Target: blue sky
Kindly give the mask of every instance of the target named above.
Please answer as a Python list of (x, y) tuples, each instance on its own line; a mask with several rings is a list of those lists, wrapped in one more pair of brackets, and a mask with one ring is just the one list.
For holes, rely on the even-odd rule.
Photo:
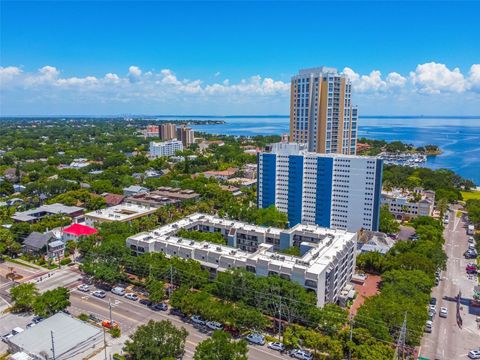
[(299, 68), (323, 65), (333, 66), (350, 75), (354, 83), (355, 99), (363, 114), (401, 114), (480, 115), (480, 44), (479, 2), (229, 2), (140, 2), (118, 1), (85, 2), (1, 1), (1, 114), (107, 114), (130, 113), (221, 114), (288, 114), (288, 80)]

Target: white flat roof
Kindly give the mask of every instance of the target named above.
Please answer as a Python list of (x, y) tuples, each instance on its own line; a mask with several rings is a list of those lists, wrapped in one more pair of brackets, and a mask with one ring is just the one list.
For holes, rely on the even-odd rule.
[(90, 344), (89, 348), (93, 350), (92, 345), (103, 339), (101, 330), (93, 325), (88, 324), (62, 312), (60, 312), (37, 324), (36, 326), (29, 328), (9, 339), (10, 342), (26, 353), (34, 354), (42, 358), (44, 353), (52, 357), (51, 344), (51, 332), (53, 332), (55, 347), (55, 351), (57, 359), (69, 358), (67, 354), (76, 348), (86, 350), (87, 344)]
[[(310, 272), (321, 273), (357, 234), (348, 231), (325, 228), (314, 225), (299, 224), (289, 229), (267, 228), (205, 214), (196, 213), (170, 224), (158, 228), (148, 232), (139, 233), (128, 238), (130, 243), (160, 243), (167, 247), (179, 247), (188, 251), (194, 251), (201, 250), (221, 256), (231, 257), (239, 260), (264, 261), (282, 268), (294, 269), (293, 267), (306, 269)], [(205, 242), (200, 242), (175, 236), (180, 229), (202, 224), (213, 226), (221, 226), (229, 230), (234, 228), (238, 231), (249, 231), (266, 235), (271, 234), (279, 235), (283, 233), (314, 238), (317, 242), (309, 242), (308, 246), (312, 248), (301, 257), (294, 256), (277, 253), (273, 251), (273, 244), (260, 243), (256, 252), (252, 253), (240, 250), (232, 247)]]
[(110, 221), (126, 221), (153, 213), (158, 209), (153, 207), (127, 203), (122, 204), (111, 207), (90, 212), (84, 215), (87, 217), (90, 217), (96, 219)]

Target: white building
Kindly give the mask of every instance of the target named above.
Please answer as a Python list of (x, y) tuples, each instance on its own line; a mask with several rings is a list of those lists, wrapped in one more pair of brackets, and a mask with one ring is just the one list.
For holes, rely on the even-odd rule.
[(379, 226), (379, 215), (382, 178), (382, 161), (374, 157), (336, 154), (321, 154), (303, 151), (300, 145), (295, 143), (278, 143), (272, 145), (272, 151), (258, 154), (258, 163), (257, 199), (259, 208), (266, 208), (274, 204), (280, 212), (287, 213), (290, 226), (297, 224), (316, 224), (324, 227), (357, 231), (361, 229), (377, 231)]
[(95, 224), (106, 222), (128, 222), (141, 217), (149, 215), (154, 213), (157, 209), (149, 206), (144, 206), (133, 204), (127, 203), (122, 204), (103, 209), (93, 211), (89, 213), (85, 214), (85, 224), (91, 227), (95, 227)]
[(420, 216), (431, 216), (433, 215), (435, 200), (435, 191), (425, 190), (416, 187), (413, 192), (403, 191), (399, 189), (395, 189), (391, 191), (383, 191), (381, 197), (381, 205), (387, 205), (390, 212), (399, 220), (408, 220)]
[(183, 146), (182, 142), (175, 139), (163, 142), (150, 142), (150, 146), (149, 151), (151, 158), (164, 157), (169, 157), (175, 155), (177, 151), (183, 151)]
[[(276, 275), (295, 282), (317, 293), (317, 305), (321, 307), (326, 303), (335, 303), (341, 291), (351, 278), (354, 272), (357, 234), (339, 230), (328, 229), (310, 225), (297, 225), (290, 229), (266, 228), (203, 214), (194, 214), (183, 219), (148, 232), (141, 233), (127, 238), (127, 245), (135, 255), (150, 252), (162, 252), (169, 257), (174, 256), (186, 259), (193, 259), (198, 261), (213, 273), (235, 268), (243, 268), (260, 276)], [(223, 246), (206, 242), (199, 242), (175, 236), (180, 229), (214, 232), (220, 232), (227, 240), (229, 246)], [(277, 253), (275, 249), (285, 249), (293, 246), (298, 246), (302, 255), (298, 257)]]

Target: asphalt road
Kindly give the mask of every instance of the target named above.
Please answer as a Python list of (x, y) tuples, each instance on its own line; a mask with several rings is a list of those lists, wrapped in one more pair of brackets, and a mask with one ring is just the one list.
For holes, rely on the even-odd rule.
[[(480, 315), (480, 309), (468, 306), (473, 294), (473, 289), (476, 280), (468, 279), (465, 269), (467, 263), (472, 261), (464, 258), (463, 254), (468, 246), (466, 231), (463, 220), (456, 216), (454, 210), (449, 213), (449, 224), (445, 227), (444, 235), (446, 240), (444, 248), (448, 257), (447, 270), (442, 273), (442, 278), (438, 286), (433, 289), (432, 296), (437, 298), (437, 313), (434, 320), (432, 333), (423, 335), (420, 352), (421, 356), (432, 359), (447, 360), (467, 359), (468, 351), (480, 347), (480, 331), (477, 327), (476, 314)], [(463, 320), (462, 329), (457, 325), (456, 316), (456, 297), (460, 290), (462, 292), (460, 312)], [(440, 318), (438, 315), (441, 306), (448, 308), (448, 318)]]
[[(106, 298), (102, 299), (97, 298), (88, 293), (81, 292), (75, 288), (82, 283), (80, 274), (74, 267), (50, 272), (50, 277), (43, 272), (39, 272), (37, 276), (31, 276), (26, 279), (35, 283), (41, 292), (60, 286), (71, 288), (70, 300), (71, 304), (68, 310), (74, 315), (78, 315), (82, 313), (92, 314), (101, 320), (109, 319), (109, 300), (112, 308), (112, 318), (119, 323), (122, 333), (122, 337), (116, 340), (107, 335), (107, 359), (116, 352), (121, 352), (123, 342), (132, 334), (139, 325), (144, 324), (151, 320), (170, 320), (176, 327), (184, 327), (189, 333), (186, 343), (184, 359), (193, 359), (193, 354), (198, 343), (208, 338), (208, 334), (203, 333), (178, 317), (171, 315), (167, 312), (155, 312), (138, 303), (108, 292)], [(265, 360), (288, 359), (288, 355), (283, 355), (264, 346), (249, 345), (249, 359), (256, 360)], [(22, 316), (11, 314), (0, 315), (0, 330), (3, 334), (18, 326), (25, 328), (26, 324), (31, 321), (31, 316)], [(8, 291), (12, 284), (5, 281), (0, 287), (0, 296), (6, 303), (10, 301)], [(105, 359), (104, 351), (97, 353), (92, 359)], [(0, 345), (0, 352), (5, 349)]]

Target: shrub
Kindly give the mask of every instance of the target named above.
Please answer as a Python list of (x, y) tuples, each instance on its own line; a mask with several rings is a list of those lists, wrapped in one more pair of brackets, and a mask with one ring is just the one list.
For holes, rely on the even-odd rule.
[(110, 328), (109, 332), (113, 338), (117, 338), (120, 337), (121, 333), (121, 332), (120, 328), (116, 327), (115, 327), (111, 329)]
[(67, 265), (71, 263), (73, 261), (69, 258), (65, 258), (60, 261), (60, 265)]

